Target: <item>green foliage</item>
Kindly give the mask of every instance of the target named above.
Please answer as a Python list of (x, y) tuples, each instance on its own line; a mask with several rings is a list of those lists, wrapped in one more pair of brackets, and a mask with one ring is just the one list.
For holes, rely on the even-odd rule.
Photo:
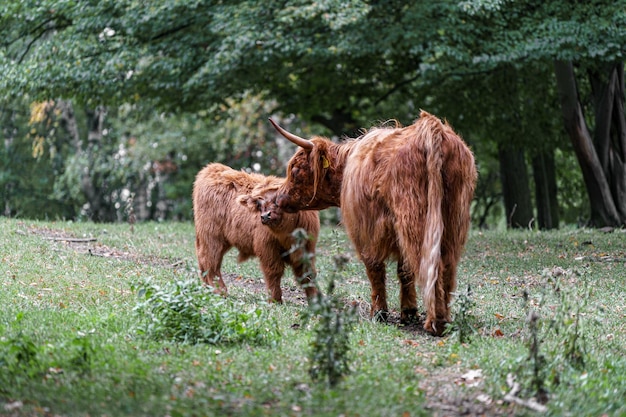
[[(162, 108), (196, 110), (224, 102), (224, 97), (239, 97), (247, 91), (268, 92), (287, 110), (311, 119), (315, 116), (330, 121), (343, 113), (344, 122), (361, 122), (370, 117), (405, 117), (397, 114), (379, 114), (382, 109), (391, 111), (392, 105), (370, 111), (388, 99), (402, 106), (416, 98), (416, 89), (421, 84), (437, 84), (449, 77), (461, 78), (468, 73), (485, 72), (502, 65), (548, 64), (554, 59), (615, 61), (624, 57), (626, 12), (615, 3), (607, 0), (585, 2), (479, 1), (425, 3), (348, 1), (291, 2), (250, 0), (224, 3), (167, 0), (148, 7), (135, 0), (87, 2), (78, 7), (72, 2), (59, 0), (35, 1), (12, 0), (4, 2), (0, 22), (0, 70), (9, 75), (0, 82), (0, 90), (44, 98), (74, 96), (83, 102), (118, 104), (151, 100)], [(425, 98), (412, 105), (419, 109)], [(461, 84), (471, 87), (469, 79)]]
[[(340, 271), (345, 265), (341, 262), (335, 262), (335, 272), (330, 276), (325, 294), (318, 288), (318, 292), (309, 302), (308, 308), (304, 312), (302, 317), (305, 324), (314, 320), (313, 339), (310, 345), (309, 358), (310, 363), (309, 374), (314, 381), (325, 380), (330, 387), (337, 385), (350, 371), (350, 336), (357, 321), (356, 311), (353, 307), (344, 305), (343, 301), (335, 294), (335, 286), (336, 272)], [(304, 229), (296, 229), (292, 234), (295, 239), (291, 251), (303, 249), (303, 262), (306, 268), (310, 269), (311, 259), (315, 255), (304, 250), (306, 241), (310, 238)], [(313, 281), (317, 287), (317, 281)]]
[[(175, 160), (180, 169), (154, 192), (174, 203), (166, 210), (174, 218), (187, 218), (190, 211), (188, 199), (190, 181), (200, 156), (247, 167), (260, 146), (264, 150), (263, 173), (281, 172), (282, 160), (276, 163), (263, 138), (261, 125), (243, 124), (233, 116), (244, 109), (237, 106), (252, 95), (273, 109), (320, 123), (337, 135), (393, 118), (409, 124), (422, 108), (446, 118), (472, 143), (482, 166), (478, 222), (501, 196), (490, 144), (512, 144), (532, 154), (554, 150), (571, 153), (564, 143), (552, 72), (554, 59), (575, 60), (582, 70), (624, 59), (626, 40), (626, 11), (609, 0), (589, 2), (482, 1), (443, 2), (289, 1), (250, 0), (222, 3), (168, 0), (148, 6), (135, 0), (74, 2), (62, 0), (9, 0), (0, 5), (0, 72), (0, 92), (7, 97), (15, 96), (38, 100), (62, 97), (74, 99), (77, 107), (107, 104), (113, 113), (120, 106), (139, 110), (140, 117), (166, 114), (158, 123), (171, 122), (165, 133), (150, 130), (151, 120), (140, 121), (136, 131), (112, 133), (111, 145), (125, 146), (134, 133), (146, 132), (149, 137), (137, 149), (133, 161), (112, 160), (110, 151), (92, 162), (110, 206), (123, 205), (117, 188), (154, 183), (154, 176), (145, 171), (147, 153)], [(70, 217), (80, 212), (77, 175), (86, 164), (78, 159), (54, 171), (63, 179), (55, 181), (52, 202), (69, 201), (72, 207), (59, 217)], [(572, 193), (565, 191), (567, 222), (583, 212), (584, 193)], [(165, 137), (191, 131), (181, 125), (201, 121), (196, 135), (188, 134), (176, 145)], [(181, 112), (191, 112), (191, 121), (181, 121)], [(220, 123), (219, 119), (229, 119), (216, 129), (203, 129)], [(146, 145), (163, 141), (163, 145), (153, 149)], [(153, 218), (168, 218), (151, 212)]]
[[(153, 107), (126, 104), (108, 112), (100, 140), (96, 147), (85, 149), (86, 113), (80, 108), (73, 109), (80, 137), (73, 137), (68, 130), (66, 116), (61, 114), (62, 107), (73, 107), (66, 103), (34, 103), (30, 109), (26, 102), (14, 101), (11, 110), (0, 110), (0, 120), (5, 122), (0, 137), (4, 139), (4, 146), (0, 148), (0, 200), (5, 215), (32, 218), (61, 218), (115, 221), (127, 219), (126, 209), (131, 194), (135, 196), (135, 214), (138, 220), (188, 219), (192, 216), (190, 194), (195, 175), (207, 162), (220, 161), (237, 169), (242, 168), (270, 173), (284, 173), (283, 163), (272, 135), (265, 123), (272, 105), (255, 96), (245, 96), (239, 103), (232, 100), (217, 115), (207, 111), (177, 115), (157, 112)], [(93, 185), (98, 201), (90, 201), (83, 188), (86, 175)], [(96, 214), (88, 204), (101, 207)]]
[(90, 335), (80, 332), (77, 336), (70, 341), (70, 346), (73, 351), (70, 360), (70, 364), (76, 369), (83, 373), (90, 372), (95, 358), (98, 353), (93, 345)]
[(69, 340), (65, 339), (55, 344), (38, 342), (32, 333), (24, 329), (22, 322), (26, 320), (23, 312), (19, 312), (9, 328), (13, 330), (5, 334), (5, 330), (0, 327), (0, 381), (3, 387), (30, 383), (42, 378), (46, 379), (65, 372), (82, 375), (90, 373), (95, 360), (105, 353), (94, 346), (89, 334), (80, 332)]
[[(21, 378), (34, 378), (41, 374), (45, 369), (42, 360), (43, 351), (41, 347), (35, 344), (32, 337), (19, 329), (16, 334), (8, 337), (4, 335), (4, 329), (0, 328), (2, 335), (0, 339), (0, 379), (3, 387), (14, 383)], [(20, 327), (20, 323), (24, 317), (23, 313), (19, 313), (16, 318), (12, 326)]]
[[(6, 100), (0, 100), (0, 169), (0, 205), (3, 215), (23, 217), (56, 218), (72, 218), (75, 214), (75, 208), (70, 200), (54, 198), (55, 177), (61, 174), (63, 170), (63, 161), (67, 156), (67, 148), (58, 148), (57, 143), (57, 137), (44, 136), (40, 135), (41, 131), (31, 134), (29, 103), (24, 96), (18, 99)], [(54, 147), (55, 151), (46, 152), (45, 156), (35, 154), (38, 145), (47, 150)], [(54, 130), (55, 126), (49, 126), (47, 131)]]
[[(335, 294), (335, 281), (337, 273), (342, 270), (345, 265), (338, 257), (335, 263), (333, 272), (330, 276), (327, 289), (324, 294), (319, 287), (318, 280), (320, 276), (310, 285), (315, 285), (318, 290), (317, 294), (309, 300), (308, 308), (302, 314), (304, 325), (313, 322), (313, 339), (310, 344), (308, 356), (310, 362), (309, 374), (314, 381), (323, 380), (331, 387), (337, 385), (350, 371), (350, 336), (357, 321), (356, 313), (354, 308), (345, 306), (343, 301)], [(311, 262), (315, 254), (306, 251), (305, 246), (307, 240), (311, 238), (304, 229), (299, 228), (293, 231), (294, 243), (289, 252), (302, 250), (302, 256), (301, 260), (305, 267), (305, 275), (310, 274)]]
[(271, 344), (276, 342), (280, 335), (275, 322), (260, 308), (246, 308), (245, 304), (221, 297), (213, 293), (212, 289), (201, 284), (198, 279), (176, 280), (163, 286), (158, 285), (147, 279), (133, 287), (139, 298), (139, 302), (134, 308), (138, 319), (137, 332), (157, 340), (166, 340), (189, 344), (205, 343), (212, 344), (244, 343), (257, 344)]
[(356, 320), (356, 314), (354, 308), (345, 305), (334, 293), (335, 285), (334, 280), (331, 276), (325, 295), (320, 292), (311, 300), (308, 308), (303, 316), (306, 323), (314, 319), (313, 339), (310, 345), (309, 358), (310, 362), (309, 373), (313, 380), (322, 380), (332, 387), (338, 384), (350, 371), (351, 336)]
[(452, 308), (454, 313), (454, 321), (447, 326), (445, 333), (451, 335), (457, 339), (458, 343), (469, 343), (476, 334), (476, 318), (473, 314), (473, 309), (476, 305), (475, 301), (472, 297), (471, 287), (468, 285), (466, 291), (460, 292), (457, 291), (454, 295), (454, 300), (452, 304)]
[[(554, 390), (562, 383), (570, 383), (561, 376), (571, 370), (584, 372), (588, 360), (587, 343), (588, 326), (593, 325), (591, 321), (600, 322), (601, 313), (589, 310), (586, 302), (591, 296), (591, 292), (584, 287), (579, 291), (570, 291), (562, 284), (563, 270), (556, 267), (556, 276), (547, 270), (545, 275), (547, 279), (546, 293), (542, 297), (538, 306), (531, 306), (528, 302), (528, 294), (524, 294), (527, 313), (526, 322), (526, 344), (528, 351), (527, 357), (518, 357), (519, 367), (516, 373), (526, 396), (536, 396), (541, 403), (547, 402), (550, 390)], [(546, 302), (556, 303), (551, 309), (544, 306)], [(556, 300), (552, 301), (554, 295), (556, 295)], [(554, 311), (551, 315), (550, 310)]]
[(555, 332), (560, 337), (558, 343), (551, 347), (553, 356), (570, 366), (583, 371), (588, 358), (587, 343), (587, 326), (601, 324), (603, 314), (601, 310), (595, 311), (589, 309), (588, 301), (592, 296), (592, 292), (585, 282), (576, 293), (561, 289), (561, 280), (558, 276), (552, 283), (557, 296), (557, 309), (550, 325), (550, 330)]

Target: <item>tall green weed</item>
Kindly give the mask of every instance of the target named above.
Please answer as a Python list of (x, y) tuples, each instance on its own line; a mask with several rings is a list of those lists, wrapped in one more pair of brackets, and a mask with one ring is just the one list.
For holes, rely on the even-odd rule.
[(133, 290), (137, 293), (139, 300), (134, 309), (138, 321), (136, 332), (157, 340), (167, 340), (190, 344), (204, 343), (213, 344), (236, 343), (270, 344), (278, 340), (280, 335), (276, 322), (268, 315), (268, 310), (257, 307), (249, 308), (244, 302), (238, 302), (231, 298), (222, 297), (214, 293), (210, 287), (202, 285), (198, 279), (174, 280), (162, 286), (148, 278), (133, 286)]

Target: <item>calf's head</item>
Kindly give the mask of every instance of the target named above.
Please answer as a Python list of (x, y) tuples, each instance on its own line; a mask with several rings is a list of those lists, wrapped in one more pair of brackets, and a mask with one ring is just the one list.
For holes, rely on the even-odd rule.
[(292, 213), (301, 210), (320, 210), (332, 206), (339, 206), (341, 179), (342, 174), (336, 156), (337, 145), (325, 138), (315, 137), (310, 140), (304, 139), (285, 130), (270, 119), (272, 124), (280, 134), (300, 147), (288, 163), (286, 181), (276, 193), (276, 203), (278, 207), (286, 212)]
[(285, 218), (285, 211), (280, 208), (276, 203), (275, 196), (275, 191), (266, 194), (244, 195), (239, 197), (240, 204), (246, 206), (252, 210), (259, 213), (261, 222), (264, 225), (272, 229), (280, 229), (283, 225)]

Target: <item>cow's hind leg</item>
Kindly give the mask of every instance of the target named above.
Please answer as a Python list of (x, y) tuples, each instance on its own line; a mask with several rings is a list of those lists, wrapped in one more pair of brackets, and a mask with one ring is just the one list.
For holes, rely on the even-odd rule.
[(283, 260), (278, 252), (274, 253), (264, 253), (259, 255), (260, 262), (262, 271), (264, 275), (265, 284), (271, 300), (278, 303), (282, 303), (282, 299), (281, 280), (284, 273), (285, 265)]
[(440, 259), (439, 263), (438, 274), (434, 289), (435, 299), (435, 311), (427, 311), (427, 317), (424, 325), (424, 329), (436, 336), (441, 336), (446, 328), (446, 324), (450, 322), (450, 308), (449, 304), (450, 300), (449, 286), (444, 284), (445, 278), (449, 272), (444, 269), (444, 263)]
[(401, 323), (406, 324), (416, 320), (417, 308), (415, 278), (414, 276), (401, 259), (397, 263), (397, 272), (400, 284), (400, 295), (401, 317)]
[(442, 261), (440, 264), (440, 271), (442, 269), (440, 285), (438, 283), (436, 308), (435, 329), (437, 330), (436, 334), (440, 335), (445, 329), (446, 324), (451, 322), (451, 313), (450, 309), (452, 300), (452, 293), (456, 290), (457, 284), (456, 278), (457, 270), (458, 256), (455, 254), (448, 251), (442, 251)]
[[(196, 251), (200, 272), (200, 277), (204, 283), (214, 288), (215, 292), (219, 294), (226, 295), (227, 293), (227, 287), (223, 280), (221, 273), (221, 265), (224, 254), (228, 251), (229, 247), (226, 245), (218, 241), (213, 241), (209, 242), (198, 238), (196, 238)], [(214, 285), (214, 277), (218, 278), (217, 286)]]
[(386, 296), (386, 279), (385, 262), (371, 261), (364, 259), (367, 275), (371, 285), (371, 317), (380, 321), (387, 321), (388, 315), (388, 308)]

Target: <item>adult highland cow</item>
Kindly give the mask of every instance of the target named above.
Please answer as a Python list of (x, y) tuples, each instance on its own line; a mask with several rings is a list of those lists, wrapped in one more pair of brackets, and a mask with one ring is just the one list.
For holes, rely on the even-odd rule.
[[(227, 290), (221, 274), (221, 264), (224, 256), (229, 249), (236, 247), (239, 251), (238, 261), (242, 262), (254, 256), (259, 258), (267, 289), (272, 300), (278, 302), (282, 302), (281, 280), (286, 265), (290, 265), (298, 282), (303, 286), (308, 298), (317, 292), (311, 282), (311, 277), (304, 273), (308, 270), (302, 261), (302, 250), (290, 252), (294, 239), (291, 233), (298, 228), (304, 228), (311, 238), (305, 245), (305, 250), (310, 253), (314, 253), (320, 226), (317, 212), (286, 213), (273, 207), (271, 201), (264, 201), (262, 196), (269, 197), (284, 183), (284, 178), (254, 174), (234, 170), (222, 164), (212, 163), (203, 168), (197, 175), (193, 187), (193, 203), (196, 234), (196, 252), (203, 282), (213, 287), (215, 276), (218, 280), (216, 291), (226, 294)], [(256, 195), (255, 190), (263, 189), (263, 195)], [(314, 275), (314, 264), (310, 268)]]
[(360, 258), (364, 262), (371, 285), (372, 316), (386, 319), (388, 309), (385, 284), (385, 261), (390, 258), (397, 260), (397, 270), (400, 283), (401, 320), (406, 323), (417, 314), (415, 278), (421, 289), (426, 311), (425, 330), (439, 336), (450, 319), (451, 292), (456, 289), (456, 269), (466, 240), (470, 222), (470, 206), (477, 176), (472, 152), (451, 127), (434, 116), (422, 111), (418, 120), (410, 126), (374, 128), (355, 140), (337, 144), (319, 136), (306, 140), (286, 131), (270, 120), (282, 135), (300, 147), (288, 164), (286, 183), (277, 191), (277, 205), (288, 213), (303, 210), (320, 210), (330, 206), (341, 206), (342, 220)]

